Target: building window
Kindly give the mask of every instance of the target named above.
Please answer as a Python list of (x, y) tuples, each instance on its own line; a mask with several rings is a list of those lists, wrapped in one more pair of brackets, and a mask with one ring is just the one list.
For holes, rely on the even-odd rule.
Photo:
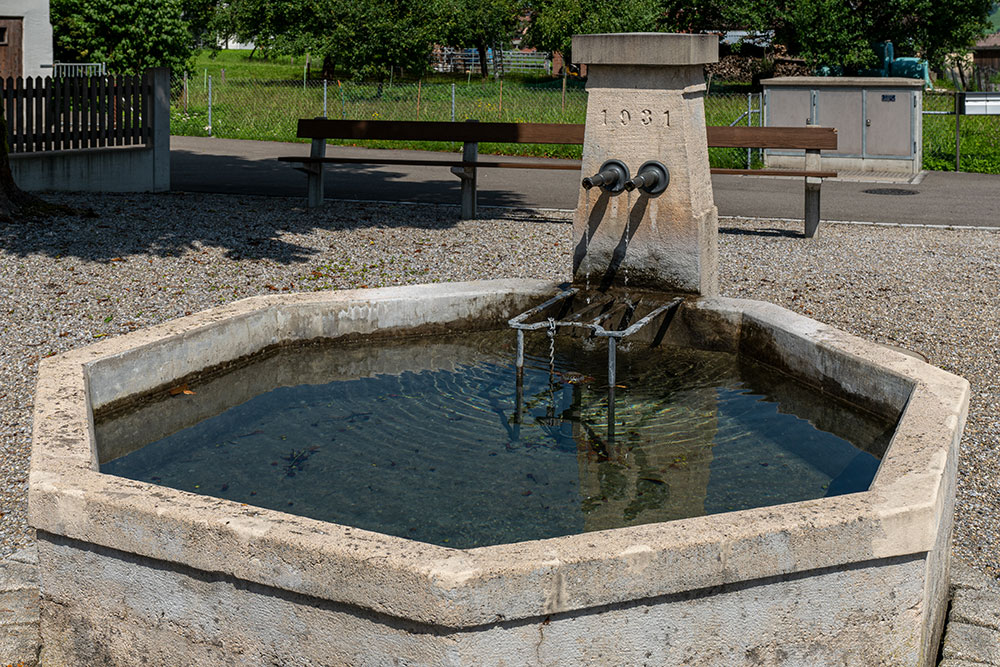
[(7, 27), (0, 27), (0, 46), (8, 45)]

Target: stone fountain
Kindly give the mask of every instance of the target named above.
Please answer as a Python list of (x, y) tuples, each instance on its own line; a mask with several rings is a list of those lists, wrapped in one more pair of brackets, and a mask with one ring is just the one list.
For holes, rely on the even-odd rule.
[(69, 665), (311, 665), (701, 665), (934, 664), (945, 611), (958, 444), (967, 411), (968, 384), (957, 376), (770, 304), (717, 297), (716, 216), (708, 174), (701, 66), (716, 59), (715, 38), (696, 35), (585, 35), (574, 40), (575, 59), (589, 65), (589, 98), (580, 201), (574, 223), (573, 287), (657, 290), (682, 298), (661, 321), (663, 343), (726, 351), (762, 362), (822, 391), (832, 404), (843, 400), (894, 421), (897, 428), (868, 491), (734, 512), (471, 549), (453, 549), (104, 474), (98, 467), (121, 452), (105, 450), (95, 436), (94, 416), (240, 364), (268, 350), (315, 341), (351, 341), (505, 327), (511, 318), (561, 294), (563, 287), (539, 281), (509, 280), (251, 298), (41, 361), (35, 409), (29, 497), (29, 518), (38, 535), (44, 665)]

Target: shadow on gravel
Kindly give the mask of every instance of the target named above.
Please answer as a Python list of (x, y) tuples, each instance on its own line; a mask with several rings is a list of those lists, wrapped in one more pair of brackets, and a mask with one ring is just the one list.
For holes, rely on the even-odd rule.
[[(171, 187), (172, 191), (261, 195), (300, 198), (304, 206), (306, 195), (306, 175), (293, 163), (279, 162), (275, 159), (248, 159), (235, 156), (209, 155), (174, 149), (171, 153)], [(446, 167), (426, 167), (416, 166), (390, 170), (389, 166), (365, 165), (331, 165), (324, 167), (326, 200), (361, 200), (415, 202), (458, 205), (460, 201), (460, 180)], [(481, 205), (506, 206), (525, 206), (528, 202), (518, 193), (483, 189), (481, 175), (478, 198)], [(308, 153), (305, 146), (300, 154)]]
[[(371, 228), (403, 228), (446, 229), (459, 223), (460, 181), (445, 168), (432, 167), (421, 170), (422, 181), (409, 174), (361, 165), (332, 166), (326, 169), (327, 204), (319, 210), (305, 209), (306, 177), (289, 165), (270, 160), (249, 160), (236, 157), (188, 154), (197, 160), (199, 174), (176, 178), (177, 164), (172, 167), (173, 192), (156, 194), (43, 194), (50, 201), (91, 207), (98, 216), (89, 218), (71, 216), (0, 225), (0, 249), (20, 257), (35, 254), (109, 262), (131, 255), (173, 256), (198, 247), (220, 247), (231, 260), (269, 260), (288, 265), (305, 261), (317, 253), (317, 249), (288, 240), (287, 235), (308, 234), (318, 230), (347, 230)], [(451, 204), (447, 206), (386, 207), (333, 200), (332, 195), (350, 199), (386, 200)], [(516, 193), (481, 193), (480, 205), (523, 206), (523, 201)], [(172, 160), (184, 162), (182, 151), (173, 151)], [(275, 199), (262, 199), (258, 195), (272, 195)], [(488, 217), (488, 211), (480, 211), (480, 217)]]
[(775, 228), (757, 229), (745, 229), (730, 227), (719, 227), (719, 233), (740, 236), (780, 237), (797, 238), (803, 238), (803, 233), (799, 231)]

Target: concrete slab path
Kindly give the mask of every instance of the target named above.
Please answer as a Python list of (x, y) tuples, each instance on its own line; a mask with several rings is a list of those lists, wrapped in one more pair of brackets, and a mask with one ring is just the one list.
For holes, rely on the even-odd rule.
[[(1000, 227), (1000, 176), (944, 172), (926, 172), (913, 184), (862, 182), (852, 173), (848, 179), (827, 180), (822, 188), (822, 219), (831, 220), (955, 226)], [(306, 178), (290, 164), (277, 162), (278, 155), (308, 155), (308, 144), (173, 136), (171, 140), (171, 185), (179, 191), (305, 197)], [(326, 198), (459, 204), (459, 180), (447, 168), (367, 165), (331, 165), (326, 168)], [(480, 205), (568, 209), (576, 206), (579, 174), (573, 171), (501, 169), (483, 169), (479, 176)], [(777, 177), (714, 176), (713, 181), (715, 200), (721, 216), (801, 219), (803, 215), (803, 179)], [(383, 156), (454, 159), (454, 153), (434, 153), (411, 151), (378, 151)], [(328, 156), (363, 156), (372, 149), (347, 146), (329, 146)]]

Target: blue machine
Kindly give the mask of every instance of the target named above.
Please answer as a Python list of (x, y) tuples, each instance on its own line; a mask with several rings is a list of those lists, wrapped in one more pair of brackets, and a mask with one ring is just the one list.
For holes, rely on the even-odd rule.
[[(877, 64), (874, 68), (862, 70), (858, 73), (862, 76), (875, 77), (897, 77), (921, 79), (925, 81), (925, 87), (933, 88), (930, 77), (928, 62), (919, 58), (907, 57), (895, 58), (893, 44), (889, 41), (875, 43), (874, 48), (877, 58)], [(820, 76), (841, 76), (843, 71), (841, 66), (826, 66), (818, 69), (816, 74)]]

